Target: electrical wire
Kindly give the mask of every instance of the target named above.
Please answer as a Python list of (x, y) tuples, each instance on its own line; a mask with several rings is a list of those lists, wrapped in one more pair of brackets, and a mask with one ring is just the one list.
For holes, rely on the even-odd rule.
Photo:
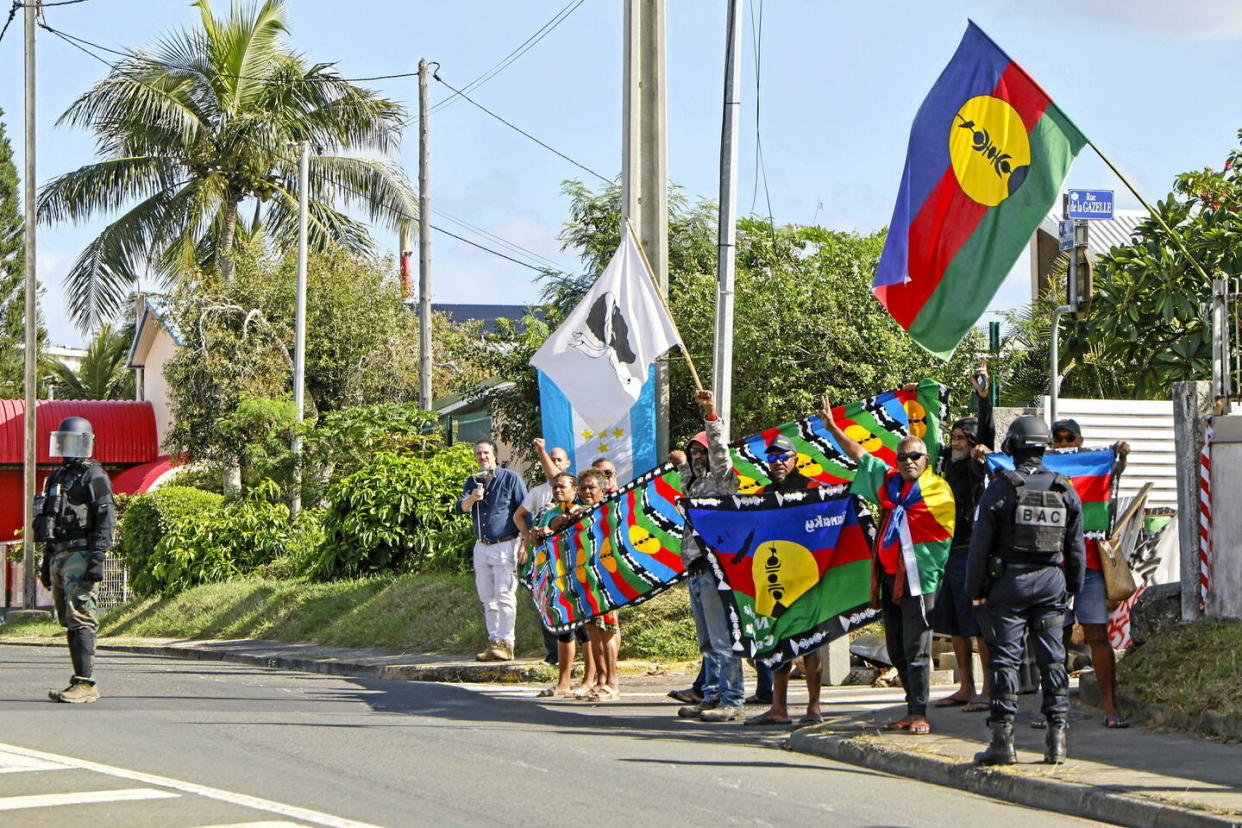
[(594, 176), (606, 183), (612, 183), (613, 179), (607, 177), (586, 166), (532, 135), (476, 101), (460, 90), (445, 82), (436, 71), (433, 75), (433, 79), (455, 92), (462, 98), (490, 116), (577, 167)]
[(2, 29), (0, 27), (0, 42), (2, 42), (5, 34), (16, 15), (18, 10), (24, 7), (22, 3), (18, 0), (14, 0), (12, 4), (7, 18)]
[[(463, 87), (464, 92), (470, 92), (482, 85), (505, 69), (532, 48), (582, 5), (585, 0), (572, 0), (538, 30), (512, 52), (492, 67)], [(454, 102), (459, 96), (455, 93), (437, 102), (431, 107), (430, 112), (436, 112)]]

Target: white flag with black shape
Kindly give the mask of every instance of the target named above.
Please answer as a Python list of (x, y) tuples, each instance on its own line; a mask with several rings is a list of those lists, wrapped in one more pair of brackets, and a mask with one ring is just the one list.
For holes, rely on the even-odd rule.
[(618, 250), (586, 296), (532, 357), (530, 363), (554, 381), (581, 418), (596, 431), (610, 427), (628, 412), (638, 398), (652, 362), (681, 339), (655, 287), (640, 249), (628, 227), (624, 228)]

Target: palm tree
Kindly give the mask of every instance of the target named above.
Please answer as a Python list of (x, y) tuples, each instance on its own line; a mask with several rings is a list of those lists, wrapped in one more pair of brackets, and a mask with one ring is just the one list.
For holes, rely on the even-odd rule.
[(60, 360), (46, 360), (40, 371), (49, 374), (60, 398), (82, 400), (133, 399), (134, 392), (134, 374), (126, 365), (129, 349), (134, 334), (133, 325), (118, 330), (105, 323), (99, 330), (89, 345), (80, 365), (76, 370)]
[[(292, 246), (297, 235), (297, 141), (311, 142), (309, 239), (315, 249), (335, 242), (358, 252), (374, 249), (366, 227), (333, 207), (337, 203), (360, 205), (371, 219), (390, 228), (417, 209), (410, 182), (397, 165), (379, 157), (343, 157), (348, 150), (386, 157), (398, 144), (405, 110), (398, 104), (345, 81), (327, 64), (312, 64), (286, 47), (285, 2), (266, 0), (259, 7), (234, 0), (228, 18), (213, 16), (210, 0), (198, 0), (200, 27), (167, 37), (149, 52), (139, 52), (116, 63), (108, 76), (78, 98), (57, 121), (93, 130), (101, 160), (53, 179), (40, 192), (38, 208), (41, 221), (80, 220), (126, 208), (79, 256), (65, 278), (70, 314), (84, 330), (112, 318), (145, 269), (168, 283), (198, 267), (213, 266), (227, 277), (231, 272), (230, 254), (239, 235), (262, 234), (281, 250)], [(240, 216), (245, 201), (255, 202), (249, 226)]]

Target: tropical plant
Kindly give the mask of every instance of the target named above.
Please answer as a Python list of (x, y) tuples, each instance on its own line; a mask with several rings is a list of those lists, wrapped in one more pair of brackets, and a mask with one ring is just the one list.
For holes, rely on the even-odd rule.
[[(21, 397), (23, 388), (24, 361), (22, 345), (25, 336), (24, 313), (24, 238), (20, 196), (20, 182), (12, 157), (12, 148), (2, 121), (3, 110), (0, 110), (0, 396)], [(41, 346), (43, 331), (39, 330)]]
[[(168, 36), (155, 47), (121, 59), (105, 78), (79, 97), (58, 121), (94, 131), (102, 160), (52, 179), (39, 194), (41, 221), (83, 220), (95, 214), (125, 210), (80, 254), (65, 278), (70, 313), (85, 328), (112, 317), (145, 268), (169, 282), (208, 264), (228, 276), (232, 250), (238, 237), (262, 235), (279, 249), (289, 249), (295, 241), (297, 222), (298, 141), (310, 142), (310, 245), (319, 250), (334, 242), (359, 252), (374, 246), (364, 225), (332, 206), (339, 202), (360, 204), (371, 219), (391, 228), (416, 209), (409, 182), (396, 164), (372, 157), (348, 157), (339, 153), (358, 150), (385, 155), (396, 147), (405, 112), (400, 105), (345, 80), (328, 64), (312, 64), (286, 46), (286, 4), (281, 0), (267, 0), (257, 7), (234, 0), (228, 17), (214, 16), (210, 0), (197, 0), (199, 27)], [(244, 203), (255, 202), (251, 221), (241, 219)]]
[(134, 394), (134, 374), (127, 366), (128, 353), (133, 337), (133, 325), (118, 330), (105, 323), (92, 339), (80, 364), (75, 368), (59, 360), (49, 359), (44, 361), (44, 369), (49, 375), (59, 397), (70, 399), (87, 400), (132, 399)]

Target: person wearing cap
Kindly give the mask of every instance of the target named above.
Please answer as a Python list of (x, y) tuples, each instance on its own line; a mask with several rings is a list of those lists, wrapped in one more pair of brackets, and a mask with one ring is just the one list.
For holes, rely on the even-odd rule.
[[(975, 370), (972, 378), (978, 401), (978, 415), (958, 418), (950, 429), (949, 452), (942, 455), (936, 472), (948, 482), (953, 492), (955, 507), (955, 528), (942, 583), (936, 599), (933, 621), (933, 632), (950, 636), (959, 674), (959, 687), (956, 692), (936, 702), (937, 707), (963, 706), (965, 712), (987, 712), (990, 692), (990, 676), (987, 669), (988, 655), (966, 587), (966, 565), (970, 547), (975, 509), (987, 483), (987, 467), (984, 455), (994, 448), (995, 431), (987, 370), (985, 361)], [(976, 643), (982, 665), (982, 693), (976, 696), (972, 651)]]
[[(1116, 700), (1115, 655), (1109, 640), (1107, 626), (1111, 609), (1108, 605), (1097, 539), (1087, 538), (1086, 543), (1086, 573), (1082, 591), (1074, 597), (1072, 609), (1067, 613), (1064, 637), (1067, 653), (1075, 621), (1082, 626), (1085, 641), (1089, 647), (1092, 662), (1104, 704), (1104, 726), (1111, 728), (1127, 728), (1130, 722), (1119, 712)], [(1071, 418), (1056, 420), (1052, 428), (1052, 447), (1056, 450), (1084, 450), (1084, 438), (1079, 423)], [(1130, 448), (1126, 441), (1118, 441), (1112, 444), (1118, 459), (1114, 474), (1119, 474), (1125, 469)], [(1043, 718), (1034, 720), (1033, 727), (1047, 726)]]
[[(819, 486), (818, 482), (802, 474), (798, 468), (798, 453), (792, 440), (787, 435), (777, 434), (764, 449), (770, 483), (755, 492), (757, 494), (796, 491)], [(765, 668), (757, 663), (760, 680), (760, 694), (770, 681), (771, 701), (767, 710), (746, 720), (744, 724), (754, 726), (789, 724), (791, 720), (788, 713), (788, 686), (792, 673), (793, 661), (786, 661), (771, 671), (770, 680), (764, 675)], [(797, 722), (801, 727), (822, 722), (822, 715), (820, 707), (821, 659), (817, 650), (803, 655), (803, 671), (808, 691), (808, 702), (805, 715)]]
[[(711, 722), (728, 722), (740, 717), (743, 707), (744, 689), (741, 659), (733, 653), (731, 631), (724, 604), (719, 594), (719, 583), (688, 523), (682, 531), (681, 559), (689, 575), (688, 582), (699, 647), (703, 657), (704, 679), (702, 685), (702, 701), (679, 708), (678, 716)], [(685, 497), (700, 497), (734, 494), (739, 484), (725, 440), (725, 422), (716, 412), (712, 391), (698, 390), (694, 401), (702, 411), (705, 429), (686, 443), (684, 461), (677, 466)]]
[(925, 735), (932, 731), (927, 716), (931, 663), (931, 618), (953, 535), (955, 516), (952, 488), (930, 469), (928, 450), (922, 438), (907, 436), (898, 443), (895, 470), (867, 451), (834, 423), (828, 398), (824, 396), (820, 413), (826, 429), (845, 453), (859, 463), (849, 490), (879, 507), (881, 513), (873, 549), (871, 604), (882, 609), (887, 652), (902, 681), (907, 705), (907, 716), (883, 724), (883, 729)]
[(611, 495), (619, 491), (620, 485), (615, 465), (612, 461), (605, 457), (598, 457), (592, 464), (592, 468), (599, 470), (606, 480), (605, 495)]

